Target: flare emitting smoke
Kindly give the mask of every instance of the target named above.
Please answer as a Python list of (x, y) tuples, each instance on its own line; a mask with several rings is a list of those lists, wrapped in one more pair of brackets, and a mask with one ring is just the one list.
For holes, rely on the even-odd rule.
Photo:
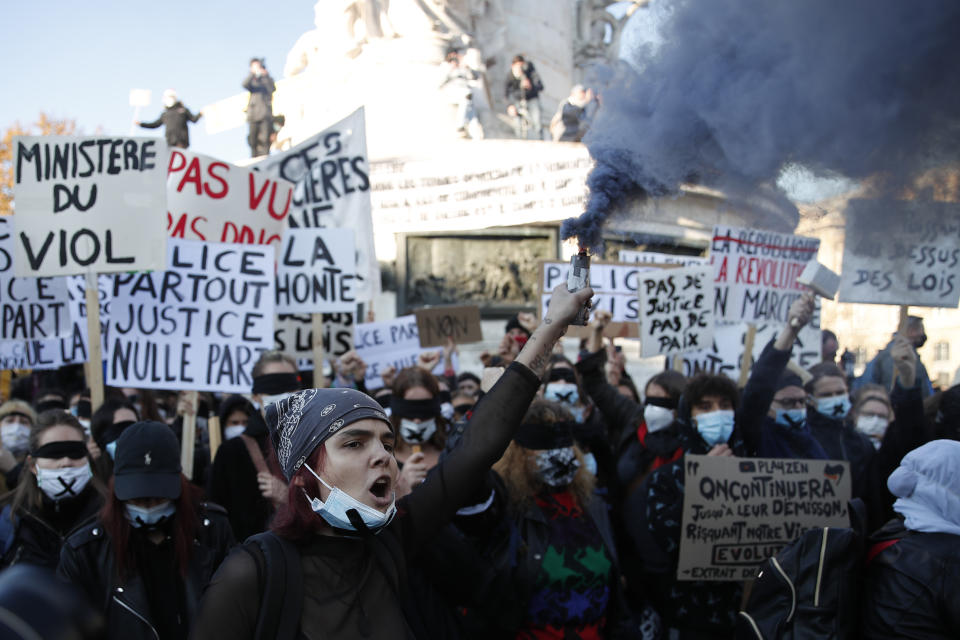
[(577, 236), (581, 245), (598, 248), (602, 245), (601, 229), (610, 211), (632, 193), (660, 196), (677, 193), (681, 182), (703, 182), (740, 196), (774, 183), (785, 165), (797, 163), (820, 175), (835, 173), (854, 179), (879, 175), (890, 190), (908, 183), (931, 166), (955, 163), (960, 153), (960, 3), (955, 0), (864, 0), (784, 2), (765, 0), (725, 0), (721, 2), (673, 0), (659, 31), (664, 43), (657, 49), (642, 46), (627, 56), (631, 65), (619, 64), (601, 90), (602, 104), (585, 140), (597, 164), (586, 182), (591, 192), (584, 215), (563, 222), (562, 238)]

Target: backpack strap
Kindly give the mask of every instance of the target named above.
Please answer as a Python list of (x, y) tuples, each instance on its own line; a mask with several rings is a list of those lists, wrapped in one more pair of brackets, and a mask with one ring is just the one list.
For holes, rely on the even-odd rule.
[(298, 636), (304, 595), (300, 554), (296, 547), (290, 542), (271, 532), (264, 532), (250, 537), (244, 545), (246, 549), (252, 544), (257, 544), (262, 554), (265, 566), (262, 573), (261, 590), (262, 599), (254, 636), (255, 640), (295, 640)]

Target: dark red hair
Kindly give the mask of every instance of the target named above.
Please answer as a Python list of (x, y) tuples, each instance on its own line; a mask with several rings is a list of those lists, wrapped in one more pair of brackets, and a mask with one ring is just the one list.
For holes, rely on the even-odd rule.
[[(136, 559), (129, 547), (131, 525), (126, 514), (124, 502), (117, 498), (114, 489), (114, 480), (112, 477), (109, 483), (109, 496), (101, 510), (99, 517), (105, 531), (111, 540), (115, 557), (115, 562), (118, 576), (124, 580), (136, 571)], [(186, 577), (193, 549), (193, 542), (199, 525), (198, 518), (199, 491), (181, 474), (181, 495), (174, 503), (176, 507), (176, 515), (171, 536), (174, 542), (175, 555), (181, 577)]]
[(275, 534), (292, 541), (302, 541), (320, 532), (324, 527), (324, 521), (313, 511), (307, 496), (320, 498), (320, 484), (316, 477), (306, 469), (307, 464), (319, 473), (323, 470), (326, 455), (325, 443), (321, 443), (311, 454), (289, 482), (287, 503), (277, 511), (271, 527)]

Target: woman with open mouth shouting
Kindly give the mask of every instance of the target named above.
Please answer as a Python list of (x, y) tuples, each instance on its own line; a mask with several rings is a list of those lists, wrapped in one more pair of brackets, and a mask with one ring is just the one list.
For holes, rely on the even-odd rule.
[(290, 491), (288, 505), (278, 513), (271, 532), (255, 536), (228, 558), (207, 589), (193, 637), (270, 638), (296, 638), (303, 634), (325, 638), (428, 638), (430, 622), (411, 600), (407, 582), (408, 566), (421, 548), (458, 509), (467, 505), (486, 471), (502, 456), (536, 393), (553, 348), (567, 326), (594, 293), (589, 287), (572, 294), (562, 285), (554, 291), (545, 319), (491, 391), (478, 403), (460, 443), (418, 487), (398, 502), (395, 497), (399, 474), (394, 451), (398, 434), (378, 403), (362, 393), (348, 389), (315, 389), (302, 391), (269, 407), (266, 419)]

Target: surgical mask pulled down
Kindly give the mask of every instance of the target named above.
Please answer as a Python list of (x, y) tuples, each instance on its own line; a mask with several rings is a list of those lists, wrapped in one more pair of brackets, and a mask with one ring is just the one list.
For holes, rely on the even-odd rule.
[(349, 531), (358, 531), (347, 515), (350, 510), (355, 510), (366, 527), (370, 530), (375, 532), (387, 525), (391, 522), (396, 513), (395, 496), (386, 512), (382, 512), (359, 501), (336, 487), (332, 487), (328, 484), (308, 465), (303, 466), (325, 487), (330, 491), (326, 501), (304, 494), (310, 503), (311, 509), (331, 526), (338, 529)]

